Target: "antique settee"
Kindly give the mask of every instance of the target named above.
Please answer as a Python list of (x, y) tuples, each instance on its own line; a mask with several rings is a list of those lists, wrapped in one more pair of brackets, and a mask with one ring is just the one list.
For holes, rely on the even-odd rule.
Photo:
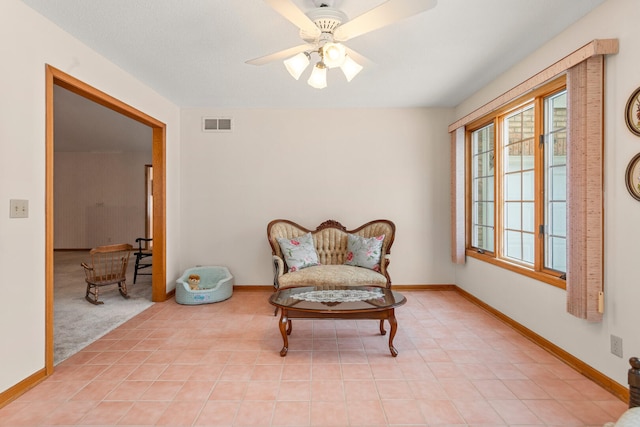
[(388, 270), (390, 259), (390, 251), (395, 235), (395, 226), (393, 222), (383, 219), (371, 221), (357, 228), (350, 230), (335, 220), (326, 220), (313, 231), (286, 219), (277, 219), (270, 222), (267, 227), (267, 235), (272, 251), (272, 258), (274, 270), (274, 288), (279, 289), (297, 286), (365, 286), (391, 287), (391, 280)]

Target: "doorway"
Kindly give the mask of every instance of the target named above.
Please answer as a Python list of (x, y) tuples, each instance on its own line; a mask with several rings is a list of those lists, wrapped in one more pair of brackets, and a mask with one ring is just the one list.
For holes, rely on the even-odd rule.
[(60, 86), (74, 93), (152, 128), (152, 149), (153, 185), (151, 189), (151, 205), (148, 210), (152, 211), (151, 232), (154, 237), (154, 261), (152, 269), (152, 301), (157, 302), (166, 300), (166, 245), (165, 241), (166, 213), (165, 193), (166, 189), (166, 160), (165, 156), (166, 130), (165, 124), (51, 66), (46, 65), (46, 180), (45, 229), (45, 324), (45, 367), (46, 375), (53, 373), (54, 361), (53, 330), (54, 322), (53, 314), (54, 232), (53, 188), (54, 178), (54, 135), (53, 131), (54, 103), (54, 86)]

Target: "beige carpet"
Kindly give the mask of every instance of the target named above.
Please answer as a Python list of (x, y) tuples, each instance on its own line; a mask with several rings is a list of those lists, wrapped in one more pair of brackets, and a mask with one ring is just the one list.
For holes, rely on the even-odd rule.
[(82, 251), (54, 251), (54, 364), (58, 364), (99, 338), (152, 305), (151, 298), (152, 291), (151, 282), (151, 276), (138, 276), (137, 284), (133, 285), (133, 277), (135, 257), (131, 255), (127, 276), (127, 285), (130, 298), (125, 300), (119, 293), (117, 285), (100, 288), (100, 300), (105, 302), (101, 305), (94, 305), (85, 300), (86, 283), (84, 279), (84, 271), (80, 264), (89, 259), (88, 252)]

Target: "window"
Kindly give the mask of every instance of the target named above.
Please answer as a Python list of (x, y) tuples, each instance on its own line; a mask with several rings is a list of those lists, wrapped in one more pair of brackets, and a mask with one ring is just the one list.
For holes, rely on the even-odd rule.
[(473, 199), (473, 219), (472, 246), (484, 251), (494, 252), (494, 246), (494, 138), (493, 123), (472, 133), (472, 163), (473, 171), (472, 175)]
[[(567, 298), (567, 312), (578, 318), (593, 321), (602, 321), (604, 266), (604, 199), (603, 188), (604, 168), (603, 157), (604, 145), (603, 118), (605, 56), (618, 53), (618, 39), (596, 39), (578, 49), (499, 96), (449, 125), (451, 140), (451, 261), (456, 264), (464, 264), (467, 257), (473, 257), (565, 289)], [(533, 263), (504, 256), (504, 180), (502, 167), (504, 148), (504, 118), (529, 106), (534, 108), (534, 152), (534, 244)], [(490, 125), (495, 144), (491, 155), (495, 159), (493, 175), (481, 176), (481, 167), (474, 167), (474, 162), (479, 162), (480, 151), (473, 151), (473, 138)], [(485, 192), (472, 191), (475, 183), (490, 177), (494, 178), (493, 200), (485, 196)], [(493, 201), (493, 234), (481, 237), (479, 229), (490, 234), (492, 225), (490, 218), (478, 211), (484, 201)], [(486, 244), (493, 236), (494, 252), (488, 252)], [(520, 237), (524, 240), (527, 232), (521, 224)], [(520, 201), (522, 208), (527, 201), (524, 196)], [(522, 256), (528, 248), (521, 244)]]
[(514, 102), (502, 109), (468, 126), (469, 159), (467, 184), (470, 191), (467, 216), (469, 235), (467, 239), (468, 254), (561, 286), (567, 266), (566, 184), (567, 164), (567, 94), (563, 77)]
[(545, 217), (544, 226), (545, 268), (563, 272), (566, 272), (566, 239), (567, 235), (566, 218), (567, 199), (566, 194), (567, 148), (567, 95), (565, 91), (545, 98), (545, 131), (544, 135), (545, 157)]
[(502, 183), (503, 191), (502, 198), (503, 220), (503, 255), (508, 259), (525, 263), (530, 265), (534, 264), (535, 238), (535, 202), (534, 133), (535, 119), (533, 106), (529, 105), (507, 115), (502, 120), (503, 135), (502, 142)]

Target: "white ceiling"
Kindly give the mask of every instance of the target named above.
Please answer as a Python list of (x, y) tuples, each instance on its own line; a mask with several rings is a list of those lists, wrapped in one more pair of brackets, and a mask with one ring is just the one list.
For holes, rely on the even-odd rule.
[[(440, 0), (434, 9), (348, 41), (346, 45), (373, 61), (348, 84), (339, 70), (329, 70), (327, 89), (313, 89), (306, 84), (309, 70), (297, 82), (289, 75), (280, 61), (262, 66), (247, 65), (245, 61), (300, 44), (297, 28), (261, 0), (22, 0), (28, 5), (181, 107), (242, 108), (347, 108), (370, 107), (450, 107), (455, 106), (605, 0)], [(383, 2), (383, 0), (335, 0), (334, 5), (352, 18)], [(313, 0), (293, 0), (303, 11), (314, 8)]]

